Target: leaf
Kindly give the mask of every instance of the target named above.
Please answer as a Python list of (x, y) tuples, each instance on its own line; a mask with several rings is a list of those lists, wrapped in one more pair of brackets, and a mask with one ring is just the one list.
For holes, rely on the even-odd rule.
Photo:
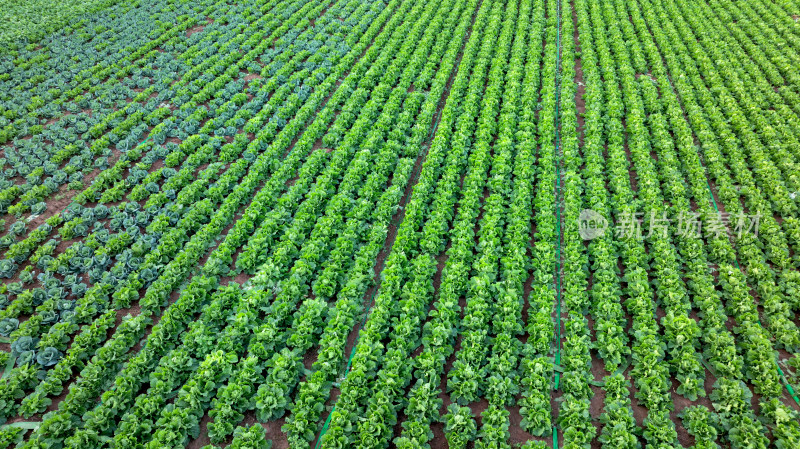
[(0, 379), (4, 379), (9, 376), (12, 370), (14, 365), (16, 362), (16, 357), (14, 356), (10, 356), (5, 367), (2, 375)]
[(42, 422), (17, 422), (2, 426), (2, 428), (19, 428), (29, 430), (34, 430), (38, 429)]

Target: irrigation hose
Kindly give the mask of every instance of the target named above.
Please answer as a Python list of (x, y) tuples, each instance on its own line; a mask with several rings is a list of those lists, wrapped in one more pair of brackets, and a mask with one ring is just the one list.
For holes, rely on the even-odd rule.
[[(561, 0), (555, 0), (557, 24), (556, 35), (556, 48), (555, 99), (555, 114), (554, 118), (555, 136), (554, 146), (555, 152), (555, 172), (556, 176), (555, 195), (557, 237), (556, 250), (555, 273), (554, 273), (556, 292), (556, 320), (555, 324), (556, 330), (555, 335), (557, 339), (554, 369), (554, 382), (553, 391), (558, 391), (560, 380), (560, 365), (562, 344), (561, 325), (561, 309), (562, 303), (561, 262), (562, 254), (561, 245), (563, 238), (562, 220), (560, 200), (561, 196), (561, 167), (562, 159), (560, 155), (560, 96), (561, 74)], [(558, 449), (558, 430), (557, 423), (553, 421), (553, 448)]]
[[(370, 298), (369, 304), (366, 309), (362, 321), (356, 331), (356, 338), (352, 350), (348, 359), (344, 373), (342, 377), (342, 382), (346, 379), (351, 367), (353, 359), (354, 359), (358, 345), (358, 339), (361, 329), (363, 329), (370, 311), (374, 303), (374, 298), (379, 288), (379, 284), (375, 286), (375, 287)], [(332, 416), (336, 409), (336, 404), (334, 404), (324, 423), (319, 436), (313, 448), (318, 449), (321, 443), (323, 436), (327, 433), (332, 417)]]

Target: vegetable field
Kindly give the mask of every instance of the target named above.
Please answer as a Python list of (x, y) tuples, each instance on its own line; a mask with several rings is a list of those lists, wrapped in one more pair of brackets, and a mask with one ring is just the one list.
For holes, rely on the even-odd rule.
[(0, 37), (0, 448), (477, 449), (800, 448), (800, 0), (179, 0), (1, 1), (8, 29)]

